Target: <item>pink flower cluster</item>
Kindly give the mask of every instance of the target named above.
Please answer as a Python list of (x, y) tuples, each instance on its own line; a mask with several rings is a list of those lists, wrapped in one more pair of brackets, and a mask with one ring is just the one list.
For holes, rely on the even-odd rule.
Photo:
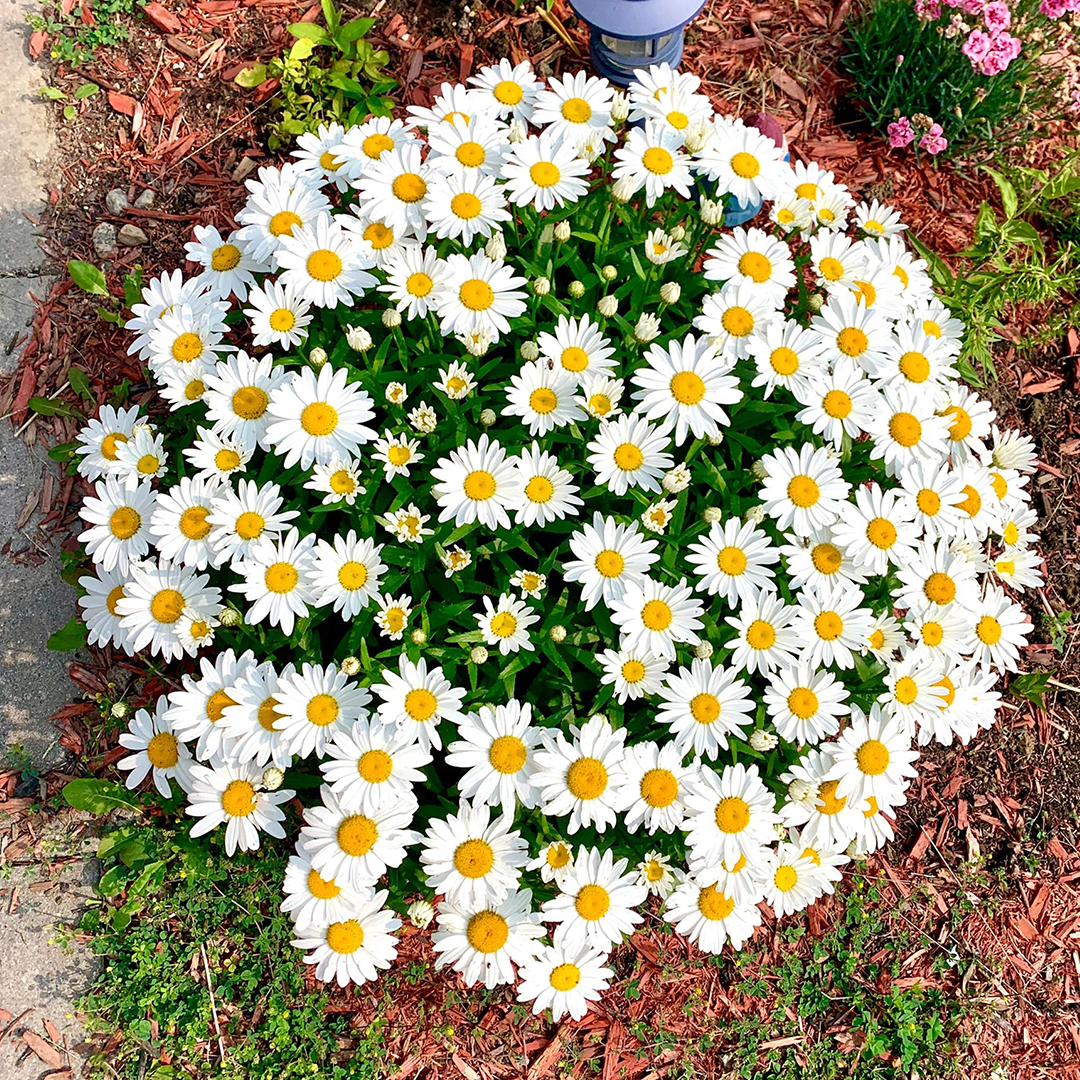
[[(907, 116), (902, 116), (887, 126), (887, 131), (890, 147), (899, 149), (906, 147), (916, 140), (918, 133)], [(918, 141), (918, 146), (934, 156), (946, 149), (948, 142), (944, 136), (942, 126), (934, 121), (925, 131)]]
[(1055, 20), (1062, 18), (1066, 14), (1080, 13), (1080, 0), (1042, 0), (1039, 9), (1042, 14), (1048, 18)]

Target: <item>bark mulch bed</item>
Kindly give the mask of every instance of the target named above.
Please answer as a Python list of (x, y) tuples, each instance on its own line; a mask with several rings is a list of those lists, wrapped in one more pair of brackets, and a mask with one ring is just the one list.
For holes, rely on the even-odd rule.
[[(878, 991), (920, 984), (981, 1001), (982, 1022), (965, 1021), (971, 1044), (964, 1075), (979, 1076), (1001, 1062), (1012, 1080), (1080, 1075), (1080, 860), (1075, 843), (1080, 777), (1069, 743), (1076, 738), (1080, 660), (1075, 625), (1056, 641), (1041, 615), (1080, 610), (1078, 459), (1080, 455), (1080, 336), (1033, 355), (1005, 345), (995, 357), (1001, 380), (987, 389), (1005, 423), (1020, 426), (1036, 440), (1041, 462), (1033, 484), (1043, 532), (1048, 584), (1029, 599), (1035, 630), (1027, 654), (1028, 667), (1051, 669), (1066, 688), (1047, 695), (1044, 708), (1010, 697), (1000, 724), (967, 747), (933, 748), (924, 755), (917, 789), (897, 824), (898, 838), (868, 864), (867, 876), (881, 891), (883, 957), (892, 938), (913, 942), (897, 980), (885, 975)], [(99, 53), (87, 67), (57, 69), (53, 82), (68, 90), (90, 79), (106, 91), (81, 103), (79, 120), (60, 129), (60, 159), (42, 222), (45, 249), (59, 264), (73, 257), (98, 262), (89, 238), (101, 220), (138, 225), (150, 236), (146, 246), (122, 249), (105, 266), (119, 310), (120, 278), (140, 264), (147, 275), (178, 265), (195, 223), (230, 228), (244, 193), (241, 181), (268, 157), (263, 138), (274, 86), (239, 91), (230, 79), (251, 61), (276, 56), (288, 40), (285, 23), (318, 17), (318, 8), (281, 0), (150, 3), (128, 46)], [(530, 1078), (572, 1074), (653, 1080), (689, 1065), (701, 1076), (724, 1076), (728, 1060), (720, 1037), (713, 1052), (685, 1061), (681, 1044), (755, 1016), (767, 1026), (776, 999), (734, 993), (732, 983), (757, 978), (773, 985), (782, 956), (806, 956), (842, 910), (831, 897), (804, 914), (805, 936), (792, 943), (767, 920), (751, 964), (709, 963), (651, 928), (616, 953), (617, 982), (601, 1007), (581, 1022), (547, 1027), (498, 1004), (474, 1018), (448, 976), (396, 985), (391, 1006), (375, 992), (333, 999), (359, 1032), (377, 1013), (386, 1020), (387, 1053), (402, 1077), (501, 1077), (521, 1074), (506, 1050), (527, 1055)], [(857, 128), (838, 61), (851, 0), (761, 3), (713, 0), (689, 31), (684, 67), (699, 74), (719, 110), (738, 115), (764, 108), (780, 118), (795, 156), (827, 166), (858, 195), (888, 199), (925, 243), (948, 257), (969, 243), (978, 206), (994, 189), (972, 162), (922, 167)], [(544, 74), (587, 65), (586, 34), (563, 0), (546, 10), (518, 10), (507, 0), (463, 12), (460, 3), (379, 0), (345, 11), (379, 19), (371, 39), (389, 50), (400, 102), (426, 104), (443, 80), (457, 81), (498, 56), (530, 60)], [(123, 377), (148, 397), (142, 373), (126, 355), (125, 333), (96, 316), (98, 302), (62, 279), (40, 301), (30, 333), (6, 350), (21, 350), (21, 367), (0, 388), (0, 417), (10, 418), (28, 444), (71, 441), (76, 421), (29, 412), (33, 394), (75, 403), (65, 376), (71, 363), (83, 368), (100, 400)], [(47, 475), (0, 554), (32, 562), (49, 539), (70, 539), (79, 493), (74, 479)], [(112, 766), (118, 751), (97, 744), (94, 704), (85, 699), (63, 709), (55, 720), (78, 766), (98, 773)], [(761, 1050), (792, 1045), (797, 1053), (826, 1038), (857, 1060), (861, 1047), (842, 1006), (797, 1038), (766, 1039)], [(86, 696), (138, 679), (138, 668), (99, 652), (71, 669)], [(25, 823), (31, 806), (10, 772), (0, 774), (0, 810), (10, 810), (7, 854), (42, 845)], [(154, 206), (109, 217), (104, 194), (115, 187), (155, 193)], [(1027, 149), (1027, 163), (1052, 163), (1065, 141), (1052, 135)], [(1038, 322), (1040, 312), (1016, 311), (1006, 331), (1012, 342)], [(403, 944), (404, 959), (431, 959), (427, 938), (413, 933)], [(457, 1032), (451, 1041), (422, 1017), (437, 1016)], [(649, 1042), (649, 1031), (670, 1033), (676, 1045)], [(942, 955), (975, 957), (954, 968), (940, 963)]]

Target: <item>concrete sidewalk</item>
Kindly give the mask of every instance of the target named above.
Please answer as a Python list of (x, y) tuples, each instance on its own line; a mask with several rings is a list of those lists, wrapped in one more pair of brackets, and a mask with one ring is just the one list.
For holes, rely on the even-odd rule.
[[(71, 864), (50, 888), (39, 881), (42, 871), (30, 857), (7, 862), (0, 857), (0, 1007), (16, 1017), (31, 1009), (0, 1046), (0, 1079), (31, 1080), (52, 1068), (34, 1055), (18, 1065), (28, 1047), (17, 1035), (24, 1027), (41, 1034), (48, 1019), (70, 1046), (82, 1041), (82, 1031), (72, 1016), (72, 1002), (87, 991), (95, 967), (83, 951), (51, 944), (59, 928), (75, 920), (92, 888), (94, 868), (82, 860)], [(37, 96), (45, 74), (28, 56), (29, 27), (24, 17), (39, 8), (33, 0), (5, 0), (0, 7), (0, 69), (5, 75), (0, 99), (0, 315), (0, 371), (9, 372), (17, 365), (19, 349), (14, 343), (25, 334), (33, 314), (32, 292), (43, 298), (56, 271), (47, 266), (27, 214), (40, 216), (56, 145), (48, 105)], [(47, 635), (65, 624), (74, 612), (74, 591), (61, 581), (59, 551), (49, 548), (39, 566), (27, 566), (0, 559), (0, 767), (18, 766), (31, 775), (60, 763), (65, 755), (47, 718), (74, 695), (63, 657), (46, 650)], [(45, 470), (55, 468), (40, 445), (29, 450), (12, 430), (10, 420), (0, 418), (0, 545), (11, 537), (13, 551), (26, 550), (35, 521), (28, 521), (21, 536), (15, 526), (29, 493), (39, 488)], [(64, 836), (49, 837), (49, 851), (64, 850)]]

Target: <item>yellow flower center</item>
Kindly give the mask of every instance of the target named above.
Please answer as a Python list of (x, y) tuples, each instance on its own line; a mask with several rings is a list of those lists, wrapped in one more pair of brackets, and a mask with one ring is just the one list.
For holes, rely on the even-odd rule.
[(283, 715), (276, 710), (279, 703), (275, 697), (271, 696), (263, 700), (258, 709), (257, 716), (258, 722), (263, 729), (269, 731), (277, 730), (274, 723)]
[(368, 579), (368, 570), (365, 564), (355, 561), (346, 561), (339, 569), (337, 577), (340, 585), (348, 591), (354, 591), (363, 588)]
[(965, 485), (963, 491), (965, 495), (965, 499), (958, 504), (958, 508), (964, 511), (972, 518), (980, 512), (982, 505), (981, 497), (976, 489), (970, 485)]
[(117, 460), (118, 454), (117, 445), (128, 442), (128, 437), (121, 433), (115, 432), (107, 434), (103, 439), (100, 448), (102, 455), (108, 460), (113, 461)]
[(908, 676), (902, 676), (897, 681), (895, 685), (894, 692), (895, 697), (898, 702), (903, 705), (910, 705), (915, 701), (918, 695), (918, 687), (914, 679)]
[(178, 744), (175, 736), (167, 732), (160, 732), (151, 738), (147, 747), (147, 755), (152, 767), (159, 769), (170, 769), (178, 764), (179, 756)]
[(268, 590), (276, 594), (285, 594), (290, 592), (297, 586), (299, 579), (298, 570), (289, 562), (277, 562), (270, 565), (265, 572), (264, 581)]
[(646, 602), (641, 613), (642, 621), (647, 628), (653, 631), (664, 631), (672, 624), (673, 614), (669, 605), (662, 600), (654, 599)]
[(983, 615), (976, 625), (976, 635), (981, 642), (987, 645), (997, 644), (1002, 636), (1002, 627), (1000, 622), (992, 616)]
[(221, 272), (231, 271), (239, 264), (241, 257), (240, 249), (230, 242), (220, 246), (213, 251), (211, 258), (211, 266), (214, 271)]
[(822, 401), (823, 411), (831, 418), (844, 419), (851, 413), (853, 406), (852, 398), (843, 390), (834, 389), (825, 394)]
[(856, 760), (859, 770), (867, 775), (874, 776), (883, 774), (887, 769), (890, 762), (890, 755), (887, 747), (877, 739), (871, 739), (864, 742), (858, 749), (856, 753)]
[(955, 685), (947, 675), (943, 675), (943, 677), (932, 685), (944, 688), (946, 693), (940, 700), (940, 708), (945, 709), (951, 706), (954, 702), (956, 689)]
[(157, 473), (160, 466), (160, 461), (155, 455), (147, 454), (140, 457), (136, 465), (137, 471), (144, 476), (149, 476)]
[(309, 255), (306, 263), (307, 271), (310, 277), (321, 282), (329, 282), (334, 280), (341, 274), (343, 267), (342, 261), (337, 253), (328, 249), (319, 249)]
[(563, 350), (560, 359), (561, 366), (566, 370), (576, 373), (583, 371), (587, 368), (589, 361), (588, 355), (586, 351), (576, 346), (570, 346)]
[(313, 696), (309, 701), (306, 708), (306, 716), (308, 721), (316, 727), (325, 727), (335, 722), (340, 714), (340, 708), (338, 702), (332, 695), (325, 693), (320, 693)]
[(361, 857), (367, 854), (378, 839), (378, 828), (373, 820), (363, 815), (355, 814), (342, 819), (336, 831), (336, 839), (338, 845), (344, 853), (352, 857)]
[(843, 555), (839, 548), (828, 542), (816, 544), (811, 552), (811, 561), (816, 570), (823, 575), (831, 575), (839, 571), (842, 565)]
[(483, 470), (473, 470), (466, 476), (463, 485), (463, 489), (466, 496), (475, 501), (486, 501), (494, 496), (496, 489), (496, 482), (494, 477), (490, 472)]
[(491, 307), (494, 301), (494, 291), (486, 281), (474, 278), (468, 280), (461, 285), (459, 292), (460, 302), (468, 309), (474, 311), (484, 311)]
[(925, 580), (923, 592), (929, 600), (939, 605), (944, 605), (952, 602), (955, 598), (957, 590), (954, 581), (946, 574), (942, 572), (934, 572)]
[(635, 684), (641, 681), (646, 676), (646, 669), (643, 663), (638, 660), (633, 659), (623, 662), (621, 669), (621, 674), (624, 680), (631, 684)]
[(746, 555), (740, 548), (733, 546), (727, 546), (719, 551), (716, 561), (718, 569), (731, 576), (739, 576), (745, 572), (748, 562)]
[(363, 153), (370, 159), (378, 160), (384, 152), (394, 147), (394, 141), (384, 133), (375, 133), (365, 137), (361, 145)]
[(581, 972), (577, 966), (569, 961), (553, 968), (550, 975), (550, 984), (556, 991), (567, 992), (575, 988), (581, 980)]
[(548, 388), (541, 387), (532, 391), (529, 400), (531, 408), (540, 415), (548, 415), (558, 407), (558, 400), (555, 394)]
[(394, 179), (391, 186), (394, 196), (402, 202), (409, 204), (416, 203), (423, 199), (427, 192), (427, 183), (422, 177), (414, 173), (403, 173)]
[(329, 479), (329, 485), (332, 491), (340, 495), (348, 495), (356, 489), (356, 482), (350, 472), (345, 469), (341, 469), (334, 472)]
[(921, 422), (913, 414), (906, 412), (897, 412), (889, 421), (889, 433), (893, 440), (901, 446), (909, 448), (917, 444), (920, 440), (922, 432)]
[(670, 390), (672, 395), (680, 404), (689, 405), (697, 404), (706, 394), (706, 385), (699, 375), (690, 371), (678, 372), (670, 381)]
[(241, 459), (239, 454), (231, 449), (224, 448), (219, 450), (215, 453), (214, 461), (216, 468), (222, 472), (230, 472), (241, 466)]
[(327, 403), (317, 401), (305, 406), (300, 417), (301, 426), (307, 434), (317, 437), (324, 437), (333, 433), (338, 425), (338, 414), (336, 409)]
[(847, 803), (847, 797), (836, 798), (836, 791), (839, 783), (838, 779), (822, 783), (818, 792), (818, 802), (816, 808), (818, 812), (827, 816), (834, 816), (843, 810)]
[(474, 141), (468, 141), (460, 144), (455, 152), (455, 156), (459, 163), (468, 168), (475, 168), (483, 165), (486, 159), (486, 154), (482, 145)]
[(740, 151), (733, 156), (730, 163), (733, 171), (737, 176), (743, 179), (752, 179), (759, 174), (761, 166), (756, 157), (746, 151)]
[(562, 176), (559, 168), (552, 162), (540, 161), (533, 164), (529, 170), (530, 178), (535, 186), (542, 188), (547, 188), (557, 185)]
[(561, 108), (561, 116), (571, 123), (580, 124), (588, 123), (592, 115), (592, 109), (587, 101), (579, 97), (572, 97), (565, 101)]
[(472, 220), (482, 213), (482, 204), (480, 200), (475, 194), (468, 192), (463, 192), (454, 196), (451, 200), (451, 210), (454, 215), (464, 220)]
[(391, 777), (393, 766), (393, 761), (391, 757), (384, 749), (372, 749), (363, 753), (358, 760), (357, 769), (360, 776), (366, 783), (379, 784), (386, 782)]
[(256, 794), (253, 785), (245, 780), (238, 779), (230, 782), (223, 791), (221, 797), (221, 805), (225, 813), (231, 817), (246, 817), (251, 815), (256, 807)]
[(521, 86), (512, 80), (502, 80), (493, 88), (493, 94), (497, 101), (504, 105), (512, 106), (518, 104), (524, 96), (524, 92)]
[(599, 797), (608, 787), (608, 772), (599, 758), (583, 757), (571, 763), (566, 774), (567, 788), (575, 798), (588, 801)]
[(322, 900), (334, 899), (340, 894), (341, 888), (335, 884), (332, 879), (328, 881), (324, 879), (314, 870), (310, 870), (307, 879), (307, 890), (316, 898)]
[(285, 210), (278, 212), (272, 216), (269, 222), (269, 231), (273, 236), (292, 235), (295, 227), (302, 224), (301, 218), (294, 212)]
[(509, 612), (499, 612), (491, 619), (490, 626), (491, 633), (500, 638), (509, 638), (516, 632), (518, 623), (516, 617)]
[(254, 420), (262, 417), (268, 407), (269, 399), (267, 394), (262, 388), (255, 386), (244, 386), (234, 392), (231, 403), (232, 409), (237, 415), (246, 420)]
[(185, 599), (178, 590), (167, 588), (157, 592), (151, 600), (151, 614), (158, 623), (170, 625), (178, 621), (183, 612), (185, 605)]
[(489, 750), (489, 762), (496, 771), (505, 775), (511, 775), (520, 771), (525, 764), (527, 756), (527, 748), (520, 738), (510, 735), (498, 736), (493, 742)]
[(642, 156), (642, 164), (647, 171), (655, 175), (665, 175), (671, 172), (674, 166), (673, 157), (669, 151), (661, 147), (649, 147)]
[(338, 159), (328, 150), (322, 153), (319, 159), (320, 168), (329, 173), (336, 172), (341, 166), (344, 163)]
[(641, 467), (644, 461), (644, 456), (641, 450), (635, 445), (631, 443), (623, 443), (618, 446), (614, 453), (614, 463), (622, 471), (631, 472), (635, 471)]
[(193, 379), (186, 384), (184, 389), (184, 393), (186, 400), (191, 401), (199, 400), (205, 392), (205, 385), (203, 381), (199, 379)]
[(934, 490), (927, 488), (922, 488), (918, 493), (916, 497), (916, 505), (920, 512), (928, 516), (934, 516), (940, 512), (941, 506), (941, 498)]
[(843, 631), (843, 620), (835, 611), (825, 611), (815, 616), (814, 623), (815, 631), (822, 640), (833, 641), (840, 637)]
[(406, 695), (404, 705), (405, 711), (412, 720), (419, 722), (424, 722), (430, 719), (437, 711), (438, 703), (436, 696), (425, 688), (417, 688), (409, 691)]
[(914, 351), (904, 352), (899, 362), (899, 370), (908, 380), (914, 383), (921, 383), (926, 381), (930, 373), (930, 365), (928, 359), (924, 354)]
[(819, 706), (819, 700), (816, 694), (808, 688), (798, 687), (788, 695), (787, 704), (790, 711), (797, 717), (802, 720), (808, 719), (817, 713)]
[(495, 912), (489, 910), (475, 914), (470, 918), (466, 928), (466, 937), (469, 944), (475, 951), (485, 954), (491, 954), (500, 950), (509, 938), (509, 926), (505, 918)]
[(755, 324), (753, 314), (746, 308), (739, 306), (733, 306), (725, 311), (721, 319), (722, 328), (729, 334), (735, 337), (745, 337), (753, 331)]
[(470, 839), (460, 844), (455, 850), (453, 858), (453, 864), (458, 873), (468, 879), (477, 879), (485, 876), (492, 868), (494, 864), (494, 852), (490, 845), (482, 839)]
[(782, 346), (773, 350), (770, 356), (770, 365), (774, 372), (782, 376), (790, 376), (797, 371), (800, 365), (798, 355), (789, 348)]
[(768, 621), (758, 619), (752, 622), (746, 632), (746, 641), (749, 646), (757, 651), (767, 650), (775, 644), (776, 638), (776, 631)]
[(677, 110), (673, 110), (667, 114), (666, 119), (669, 125), (677, 130), (685, 130), (689, 125), (689, 117), (684, 113)]
[(830, 282), (835, 282), (841, 279), (844, 274), (844, 268), (841, 262), (835, 258), (830, 256), (826, 256), (819, 262), (819, 269), (823, 277)]
[(836, 338), (837, 346), (841, 352), (850, 357), (857, 357), (867, 350), (869, 342), (867, 335), (860, 329), (856, 327), (847, 327), (840, 331)]
[(432, 290), (434, 286), (434, 282), (428, 274), (419, 271), (413, 273), (407, 278), (405, 287), (407, 292), (412, 296), (420, 298), (427, 296)]
[(895, 526), (887, 519), (878, 516), (869, 522), (866, 529), (866, 536), (872, 545), (883, 550), (890, 549), (897, 541), (897, 532)]
[(177, 336), (173, 343), (171, 351), (174, 359), (179, 363), (187, 363), (192, 361), (202, 354), (203, 348), (202, 339), (194, 332), (184, 332)]
[(768, 280), (772, 271), (772, 264), (767, 257), (757, 252), (746, 252), (739, 258), (738, 269), (743, 275), (750, 278), (756, 283), (762, 283)]
[(640, 784), (640, 793), (642, 798), (651, 808), (663, 808), (671, 805), (675, 800), (678, 794), (678, 782), (676, 778), (670, 771), (658, 768), (649, 770), (643, 777)]
[(699, 912), (707, 919), (711, 921), (720, 921), (730, 916), (735, 906), (735, 901), (718, 891), (716, 885), (712, 885), (700, 890), (697, 904)]
[(583, 886), (577, 895), (575, 902), (575, 910), (585, 921), (596, 921), (602, 918), (610, 908), (610, 898), (608, 893), (602, 886), (591, 883)]
[(109, 527), (112, 535), (121, 540), (127, 540), (134, 536), (139, 530), (141, 526), (141, 517), (135, 510), (129, 507), (119, 507), (110, 514)]
[(970, 415), (962, 408), (958, 406), (952, 406), (944, 411), (944, 415), (955, 417), (949, 428), (949, 436), (951, 441), (959, 442), (967, 438), (972, 432), (973, 425)]
[(884, 227), (882, 223), (874, 219), (870, 219), (864, 222), (863, 227), (865, 231), (874, 233), (879, 235), (884, 232)]
[(711, 693), (699, 693), (690, 701), (690, 712), (697, 723), (705, 725), (712, 724), (720, 716), (722, 709), (719, 699)]
[(737, 834), (741, 832), (748, 826), (750, 819), (750, 808), (746, 801), (740, 797), (734, 796), (729, 796), (720, 800), (715, 809), (715, 821), (718, 828), (725, 834)]
[(554, 493), (554, 487), (550, 480), (543, 476), (535, 476), (527, 482), (525, 489), (525, 495), (532, 503), (545, 503), (551, 499)]
[(364, 229), (363, 236), (366, 241), (371, 244), (372, 248), (377, 251), (385, 250), (393, 244), (394, 238), (393, 230), (380, 222), (372, 222)]
[(387, 629), (395, 633), (400, 632), (403, 628), (405, 624), (405, 614), (403, 609), (398, 607), (393, 607), (387, 609), (383, 616), (384, 621)]
[(265, 520), (259, 513), (248, 511), (239, 515), (236, 521), (235, 527), (237, 535), (244, 540), (252, 540), (259, 537), (265, 528)]
[(940, 623), (932, 621), (925, 621), (921, 628), (921, 636), (923, 643), (929, 646), (934, 647), (942, 643), (944, 632)]
[(814, 201), (819, 197), (820, 189), (817, 185), (811, 182), (805, 182), (798, 184), (795, 190), (797, 197), (806, 199), (810, 201)]
[(117, 605), (119, 600), (123, 598), (125, 594), (122, 584), (111, 589), (106, 598), (106, 606), (110, 614), (114, 617), (118, 617)]
[(798, 474), (789, 481), (787, 488), (787, 496), (796, 507), (807, 508), (816, 504), (820, 498), (820, 488), (816, 481), (811, 477), (805, 474)]
[(797, 872), (793, 866), (789, 865), (782, 865), (776, 868), (774, 875), (774, 884), (778, 891), (785, 892), (791, 891), (797, 883), (798, 877)]
[(344, 955), (352, 954), (362, 947), (364, 940), (364, 932), (358, 921), (354, 919), (332, 923), (327, 930), (326, 941), (329, 948), (336, 953)]

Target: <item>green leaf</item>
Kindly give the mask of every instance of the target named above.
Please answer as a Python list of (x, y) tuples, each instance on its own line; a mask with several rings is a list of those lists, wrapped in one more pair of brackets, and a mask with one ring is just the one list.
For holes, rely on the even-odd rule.
[(90, 263), (78, 260), (70, 260), (67, 266), (70, 277), (77, 286), (84, 291), (91, 294), (105, 296), (109, 295), (104, 274), (101, 269)]
[[(111, 920), (114, 930), (122, 933), (130, 924), (134, 915), (144, 906), (144, 901), (139, 897), (134, 897), (112, 913)], [(158, 1070), (149, 1075), (159, 1079), (163, 1074)]]
[(1012, 219), (1016, 214), (1018, 206), (1018, 200), (1016, 190), (1012, 183), (1005, 178), (1000, 172), (988, 166), (984, 166), (984, 170), (994, 179), (1001, 196), (1003, 208), (1007, 219)]
[(78, 445), (77, 441), (53, 445), (48, 451), (48, 455), (50, 459), (61, 462), (67, 462), (71, 460)]
[(128, 875), (128, 868), (122, 865), (113, 867), (102, 875), (95, 889), (98, 895), (106, 898), (118, 895), (123, 889), (126, 883)]
[(96, 83), (87, 82), (78, 87), (72, 95), (75, 100), (83, 100), (96, 94), (100, 91), (100, 87)]
[(64, 107), (63, 112), (64, 119), (69, 122), (74, 120), (77, 116), (77, 109), (73, 104), (69, 104)]
[(1050, 672), (1031, 672), (1012, 679), (1008, 687), (1009, 693), (1028, 701), (1039, 707), (1043, 706), (1043, 697), (1054, 674)]
[(77, 617), (72, 617), (66, 625), (49, 636), (47, 646), (51, 651), (64, 652), (72, 651), (87, 644), (87, 631), (85, 625), (79, 621)]
[(42, 86), (38, 92), (40, 97), (55, 101), (66, 99), (66, 93), (59, 88), (52, 86)]
[(267, 68), (264, 63), (258, 62), (244, 68), (234, 76), (233, 82), (242, 88), (251, 89), (257, 87), (267, 80)]
[(31, 410), (40, 415), (47, 416), (59, 416), (82, 419), (76, 411), (66, 404), (46, 398), (37, 396), (29, 398), (28, 405)]
[(329, 36), (324, 28), (312, 23), (299, 22), (290, 24), (287, 28), (288, 32), (295, 38), (309, 40), (315, 45), (321, 45), (329, 43)]
[(77, 394), (90, 400), (94, 400), (95, 396), (91, 389), (88, 377), (82, 369), (73, 366), (68, 369), (68, 381), (70, 386)]
[(343, 26), (338, 35), (340, 40), (346, 43), (353, 43), (363, 37), (374, 27), (376, 20), (372, 18), (359, 18), (351, 21)]
[(305, 38), (296, 41), (292, 46), (289, 53), (289, 59), (300, 61), (308, 59), (316, 46), (316, 43), (309, 39)]
[(62, 794), (68, 805), (74, 808), (96, 814), (103, 815), (118, 807), (141, 812), (142, 808), (123, 787), (109, 780), (88, 778), (70, 781), (63, 789)]
[(139, 896), (158, 891), (164, 882), (166, 867), (166, 863), (162, 861), (156, 861), (147, 865), (131, 885), (128, 892), (132, 896)]

